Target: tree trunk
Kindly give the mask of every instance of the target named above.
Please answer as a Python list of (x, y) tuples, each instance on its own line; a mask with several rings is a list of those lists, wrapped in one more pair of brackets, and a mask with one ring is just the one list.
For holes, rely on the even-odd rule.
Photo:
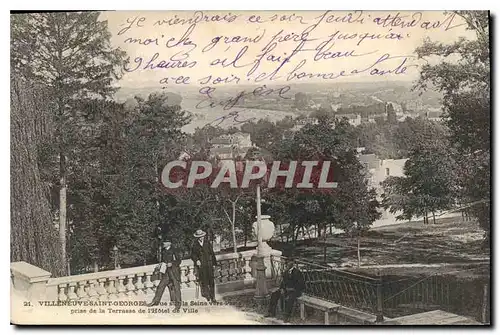
[(436, 223), (435, 214), (434, 210), (432, 213), (433, 217), (433, 223), (435, 226)]
[(61, 250), (46, 194), (46, 188), (41, 178), (37, 155), (38, 146), (50, 131), (48, 122), (53, 119), (48, 108), (45, 108), (45, 98), (30, 88), (29, 84), (11, 77), (11, 89), (10, 93), (11, 105), (11, 121), (10, 181), (11, 201), (10, 199), (11, 218), (10, 222), (11, 226), (10, 255), (11, 262), (24, 261), (48, 271), (55, 277), (63, 275), (66, 271), (65, 266), (61, 259)]
[(362, 267), (361, 266), (361, 262), (360, 245), (360, 236), (358, 233), (357, 240), (357, 252), (358, 268)]
[(94, 272), (99, 272), (99, 270), (98, 261), (96, 260), (94, 260), (94, 266), (93, 264), (94, 268)]
[(325, 223), (324, 234), (324, 242), (323, 240), (324, 246), (323, 263), (325, 263), (326, 265), (327, 259), (327, 235), (326, 233), (327, 227)]
[(233, 248), (233, 252), (236, 253), (237, 253), (237, 245), (235, 227), (236, 208), (236, 202), (233, 202), (231, 203), (232, 207), (232, 223), (231, 221), (232, 229)]
[(245, 227), (244, 238), (244, 245), (245, 249), (247, 247), (248, 233), (247, 229)]
[(294, 232), (293, 235), (294, 233), (294, 243), (293, 243), (295, 247), (298, 238), (299, 228), (298, 226), (297, 228)]
[(60, 151), (60, 171), (59, 169), (60, 177), (60, 185), (59, 196), (60, 200), (59, 207), (59, 238), (61, 246), (61, 255), (64, 266), (66, 268), (67, 259), (66, 246), (66, 234), (67, 212), (67, 196), (66, 173), (66, 158), (64, 154)]

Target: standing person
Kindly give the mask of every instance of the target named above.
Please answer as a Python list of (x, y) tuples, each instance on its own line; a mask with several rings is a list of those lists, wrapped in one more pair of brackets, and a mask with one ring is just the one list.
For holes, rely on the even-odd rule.
[(305, 284), (302, 272), (296, 267), (295, 260), (292, 258), (288, 258), (286, 262), (286, 268), (282, 275), (282, 281), (278, 290), (272, 293), (271, 295), (268, 314), (266, 316), (270, 316), (274, 317), (276, 314), (276, 309), (279, 298), (284, 299), (284, 306), (285, 322), (288, 322), (291, 316), (292, 310), (296, 300), (301, 296), (305, 288)]
[(216, 264), (216, 258), (211, 244), (206, 237), (206, 233), (201, 230), (197, 230), (194, 235), (196, 239), (193, 244), (191, 252), (191, 258), (193, 261), (197, 275), (197, 279), (201, 287), (201, 295), (209, 301), (212, 302), (216, 302), (215, 297), (214, 271), (214, 267)]
[(160, 282), (156, 290), (154, 298), (152, 302), (147, 306), (154, 306), (159, 304), (166, 287), (168, 286), (170, 294), (170, 300), (175, 303), (175, 307), (174, 312), (178, 312), (182, 304), (181, 291), (180, 287), (181, 277), (180, 267), (181, 259), (178, 251), (172, 247), (171, 241), (163, 241), (162, 257), (162, 261), (160, 264), (160, 271), (162, 275)]

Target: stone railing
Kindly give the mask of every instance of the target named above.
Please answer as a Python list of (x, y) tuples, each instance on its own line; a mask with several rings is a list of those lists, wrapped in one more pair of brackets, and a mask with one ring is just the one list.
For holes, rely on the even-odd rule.
[[(143, 300), (152, 295), (159, 283), (159, 279), (154, 273), (155, 264), (145, 266), (128, 268), (55, 278), (49, 278), (50, 273), (44, 271), (43, 279), (36, 282), (38, 287), (36, 291), (39, 298), (62, 301), (71, 300), (105, 300), (124, 299)], [(217, 293), (241, 290), (253, 286), (255, 278), (255, 249), (242, 252), (216, 255), (217, 263), (214, 273)], [(195, 291), (197, 285), (193, 262), (189, 259), (181, 261), (181, 287), (183, 299), (195, 298)], [(18, 262), (11, 265), (12, 274), (14, 278), (14, 286), (25, 292), (30, 288), (29, 279), (22, 280), (18, 279), (30, 277), (23, 274), (24, 267), (28, 266), (38, 270), (43, 270), (24, 262)], [(266, 271), (266, 277), (271, 278), (271, 262), (270, 257), (279, 257), (281, 252), (273, 249), (270, 255), (265, 257)], [(41, 292), (39, 285), (45, 286), (45, 292)], [(16, 285), (16, 277), (18, 283), (29, 283), (25, 285)], [(19, 263), (27, 265), (19, 267)], [(168, 296), (168, 289), (164, 292)]]

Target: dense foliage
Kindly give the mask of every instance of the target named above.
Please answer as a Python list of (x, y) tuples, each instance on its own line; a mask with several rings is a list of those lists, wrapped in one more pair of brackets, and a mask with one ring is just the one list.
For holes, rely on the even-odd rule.
[(447, 117), (447, 125), (450, 130), (450, 141), (456, 150), (455, 159), (457, 163), (456, 172), (460, 189), (460, 203), (475, 205), (467, 209), (478, 219), (482, 226), (489, 234), (490, 226), (490, 214), (491, 162), (490, 153), (491, 139), (490, 126), (491, 122), (490, 89), (490, 47), (489, 43), (490, 35), (489, 26), (490, 20), (488, 11), (455, 11), (466, 22), (468, 30), (475, 34), (476, 39), (468, 39), (462, 38), (451, 44), (438, 43), (427, 40), (416, 51), (419, 57), (426, 59), (440, 59), (437, 63), (427, 63), (422, 67), (420, 79), (417, 87), (424, 91), (430, 83), (444, 94), (443, 107)]
[[(273, 122), (266, 119), (244, 123), (240, 129), (209, 126), (196, 129), (192, 135), (180, 131), (190, 120), (190, 114), (180, 108), (181, 96), (169, 93), (152, 93), (145, 97), (130, 97), (124, 104), (114, 101), (114, 80), (120, 78), (124, 60), (123, 52), (110, 46), (106, 22), (98, 21), (98, 12), (12, 15), (11, 64), (13, 75), (11, 95), (12, 143), (11, 165), (12, 193), (12, 260), (23, 260), (47, 269), (58, 275), (65, 274), (69, 262), (71, 273), (113, 268), (116, 248), (121, 266), (142, 265), (156, 261), (161, 236), (171, 239), (181, 251), (188, 252), (195, 229), (206, 229), (212, 239), (215, 234), (230, 242), (233, 251), (237, 250), (237, 241), (252, 239), (252, 224), (255, 219), (255, 189), (238, 190), (222, 187), (215, 190), (205, 185), (182, 192), (166, 192), (158, 181), (166, 162), (185, 157), (189, 160), (210, 160), (211, 140), (221, 135), (242, 131), (250, 134), (253, 145), (247, 156), (267, 161), (326, 160), (334, 162), (334, 174), (338, 187), (328, 192), (262, 189), (263, 209), (282, 230), (282, 238), (295, 244), (299, 232), (315, 227), (319, 237), (326, 237), (329, 227), (339, 228), (358, 238), (380, 217), (379, 208), (384, 206), (403, 219), (425, 216), (463, 204), (475, 203), (471, 209), (485, 229), (489, 229), (490, 172), (489, 55), (487, 16), (460, 12), (479, 38), (472, 41), (461, 40), (450, 46), (427, 41), (417, 51), (421, 57), (460, 55), (458, 63), (444, 61), (436, 65), (426, 65), (422, 68), (420, 89), (429, 82), (444, 93), (445, 125), (420, 118), (397, 121), (393, 105), (377, 104), (374, 108), (350, 107), (336, 112), (361, 113), (363, 117), (385, 113), (386, 117), (353, 128), (346, 120), (336, 120), (334, 112), (325, 108), (311, 115), (317, 122), (296, 127), (305, 116)], [(407, 158), (404, 177), (390, 177), (384, 183), (385, 192), (381, 205), (375, 191), (369, 187), (366, 171), (356, 156), (358, 146), (382, 159)], [(308, 96), (300, 91), (295, 97), (295, 107), (300, 110), (311, 104)], [(58, 221), (60, 243), (57, 243), (57, 225)]]

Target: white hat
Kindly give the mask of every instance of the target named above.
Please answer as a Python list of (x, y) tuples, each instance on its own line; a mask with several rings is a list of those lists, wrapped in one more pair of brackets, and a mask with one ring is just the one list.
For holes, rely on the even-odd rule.
[(200, 230), (198, 230), (194, 233), (194, 237), (198, 238), (201, 237), (205, 236), (207, 234), (204, 231), (199, 229)]

